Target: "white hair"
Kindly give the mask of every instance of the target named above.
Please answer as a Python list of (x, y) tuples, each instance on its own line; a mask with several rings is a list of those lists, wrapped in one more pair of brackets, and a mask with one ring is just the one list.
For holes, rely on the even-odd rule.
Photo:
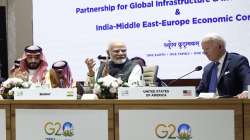
[(214, 42), (221, 46), (221, 47), (225, 48), (226, 44), (226, 42), (224, 40), (219, 34), (215, 33), (209, 33), (207, 34), (203, 37), (203, 38), (201, 42), (201, 44), (208, 42)]

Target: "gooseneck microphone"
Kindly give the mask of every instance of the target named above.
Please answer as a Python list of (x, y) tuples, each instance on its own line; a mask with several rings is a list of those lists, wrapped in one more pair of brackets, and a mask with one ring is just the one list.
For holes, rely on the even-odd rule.
[(194, 71), (191, 72), (198, 71), (202, 70), (202, 66), (197, 66)]
[(60, 88), (65, 88), (64, 81), (65, 80), (61, 79), (59, 80), (60, 84), (59, 82), (60, 86), (59, 84)]
[(196, 66), (198, 67), (194, 67), (196, 68), (192, 71), (176, 79), (176, 80), (171, 81), (166, 85), (170, 86), (177, 81), (186, 76), (196, 71), (198, 71), (202, 70), (202, 66)]

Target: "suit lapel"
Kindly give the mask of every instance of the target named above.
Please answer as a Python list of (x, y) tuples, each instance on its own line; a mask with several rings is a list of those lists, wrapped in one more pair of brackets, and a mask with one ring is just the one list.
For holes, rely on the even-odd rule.
[(223, 75), (224, 75), (227, 68), (229, 64), (231, 58), (230, 57), (228, 53), (227, 52), (226, 57), (224, 61), (224, 64), (222, 65), (222, 69), (218, 79), (218, 82), (216, 83), (219, 83)]

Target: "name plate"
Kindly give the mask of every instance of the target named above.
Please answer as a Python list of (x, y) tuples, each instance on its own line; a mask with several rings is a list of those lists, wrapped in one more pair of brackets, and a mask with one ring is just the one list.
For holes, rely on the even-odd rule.
[(250, 85), (248, 85), (248, 99), (250, 99)]
[(20, 89), (16, 90), (14, 96), (14, 100), (76, 100), (77, 98), (77, 92), (76, 88), (54, 88), (50, 89), (44, 88), (36, 88), (32, 89)]
[(195, 91), (195, 87), (193, 86), (186, 86), (184, 87), (119, 87), (118, 90), (118, 99), (195, 99), (196, 94)]

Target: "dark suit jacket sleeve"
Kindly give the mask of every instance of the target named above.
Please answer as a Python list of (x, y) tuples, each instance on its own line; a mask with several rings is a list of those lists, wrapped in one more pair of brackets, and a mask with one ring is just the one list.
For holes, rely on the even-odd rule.
[(238, 77), (240, 78), (243, 88), (243, 90), (248, 90), (248, 85), (250, 85), (250, 72), (249, 63), (246, 57), (241, 57), (239, 62), (238, 69)]
[[(196, 87), (196, 92), (197, 96), (202, 92), (204, 92), (205, 88), (205, 83), (203, 79), (204, 78), (202, 78), (197, 88)], [(204, 74), (203, 73), (203, 75), (204, 75)]]
[(199, 84), (197, 88), (196, 87), (196, 92), (197, 96), (202, 92), (208, 92), (208, 88), (209, 78), (208, 80), (209, 76), (209, 69), (211, 69), (212, 64), (211, 63), (209, 64), (205, 67), (202, 75), (202, 79), (201, 79)]
[(0, 83), (1, 85), (4, 80), (1, 76), (0, 78)]

